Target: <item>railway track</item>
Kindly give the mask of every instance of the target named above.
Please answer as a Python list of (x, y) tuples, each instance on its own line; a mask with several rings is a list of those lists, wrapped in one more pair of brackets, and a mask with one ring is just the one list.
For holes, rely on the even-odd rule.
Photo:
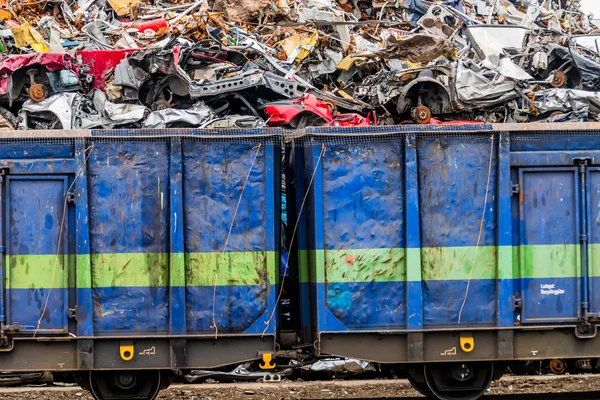
[[(596, 400), (600, 399), (600, 392), (572, 392), (568, 393), (559, 393), (551, 394), (547, 393), (529, 394), (514, 394), (492, 395), (487, 395), (483, 397), (483, 400), (576, 400)], [(422, 395), (418, 397), (412, 397), (382, 398), (376, 400), (426, 400)]]
[[(157, 400), (295, 400), (306, 399), (329, 400), (354, 399), (389, 400), (424, 400), (425, 398), (417, 394), (406, 380), (383, 380), (319, 381), (304, 382), (294, 381), (286, 381), (279, 383), (245, 383), (175, 384), (160, 394)], [(489, 393), (482, 400), (600, 400), (600, 391), (594, 391), (595, 387), (600, 387), (600, 375), (587, 375), (575, 376), (532, 376), (506, 377), (492, 385)], [(80, 387), (48, 387), (10, 387), (0, 388), (0, 400), (91, 400), (91, 396)]]

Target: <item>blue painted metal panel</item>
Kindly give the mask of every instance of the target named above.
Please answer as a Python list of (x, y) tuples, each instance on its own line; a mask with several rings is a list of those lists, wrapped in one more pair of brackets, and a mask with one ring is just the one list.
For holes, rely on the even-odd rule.
[[(8, 263), (5, 268), (10, 271), (7, 276), (8, 286), (6, 301), (7, 324), (23, 326), (27, 330), (53, 331), (66, 333), (68, 328), (67, 312), (68, 308), (68, 295), (64, 279), (68, 279), (68, 250), (67, 233), (69, 229), (66, 199), (68, 188), (68, 178), (63, 176), (7, 176), (6, 181), (6, 218), (4, 227), (7, 239), (6, 252)], [(52, 273), (52, 279), (56, 278), (56, 282), (44, 282), (44, 287), (60, 287), (48, 290), (41, 285), (32, 288), (12, 288), (13, 282), (19, 279), (19, 275), (36, 275), (35, 266), (24, 258), (30, 255), (42, 255), (59, 256), (53, 267), (60, 272)]]
[(27, 140), (0, 140), (0, 159), (22, 160), (29, 159), (33, 159), (74, 158), (75, 151), (74, 147), (75, 141), (67, 139), (29, 139)]
[[(88, 194), (86, 156), (87, 156), (85, 139), (76, 141), (76, 169), (77, 173), (75, 179), (75, 232), (76, 254), (84, 256), (90, 256), (89, 215), (88, 209), (89, 205), (89, 201)], [(86, 265), (81, 267), (86, 269), (87, 275), (84, 271), (76, 272), (76, 277), (80, 274), (85, 275), (86, 279), (85, 287), (81, 288), (77, 288), (78, 285), (82, 284), (83, 279), (78, 279), (76, 287), (77, 331), (78, 337), (89, 337), (93, 336), (93, 315), (91, 287), (91, 266), (88, 261)], [(80, 268), (79, 263), (75, 268)]]
[(521, 244), (530, 245), (579, 244), (579, 201), (577, 168), (545, 168), (541, 169), (521, 169), (522, 232)]
[(266, 165), (265, 160), (266, 146), (258, 147), (254, 144), (219, 142), (209, 143), (198, 141), (183, 141), (183, 179), (185, 242), (185, 252), (276, 251), (274, 240), (267, 241), (265, 230), (267, 186), (265, 182)]
[[(213, 301), (215, 305), (214, 319), (219, 333), (243, 333), (262, 316), (268, 309), (268, 303), (269, 289), (263, 285), (248, 285), (246, 286), (221, 286), (187, 287), (186, 299), (187, 309), (187, 329), (189, 333), (215, 333), (215, 328), (213, 324)], [(277, 326), (275, 321), (272, 326)], [(264, 323), (261, 332), (265, 328)]]
[[(565, 245), (580, 244), (580, 199), (578, 175), (578, 169), (574, 167), (556, 168), (523, 168), (519, 170), (520, 178), (520, 226), (519, 233), (522, 246), (543, 245)], [(527, 260), (524, 254), (520, 254), (521, 286), (523, 301), (523, 308), (520, 321), (529, 323), (557, 321), (561, 322), (578, 320), (581, 296), (580, 279), (576, 278), (581, 267), (577, 260), (561, 258), (567, 253), (562, 251), (556, 258), (547, 253), (540, 259), (557, 265), (539, 265), (534, 261)], [(546, 279), (532, 279), (531, 276), (537, 276), (536, 269), (555, 272), (565, 269), (571, 278), (554, 277)], [(560, 265), (565, 262), (578, 264)], [(520, 251), (524, 253), (525, 249), (521, 247)]]
[(497, 210), (496, 206), (497, 190), (497, 140), (493, 141), (491, 136), (466, 139), (459, 137), (443, 137), (435, 139), (422, 139), (418, 146), (421, 241), (421, 247), (476, 246), (478, 242), (488, 179), (490, 184), (487, 193), (488, 204), (485, 210), (485, 222), (479, 242), (479, 246), (497, 246)]
[(568, 322), (577, 321), (579, 316), (580, 294), (580, 285), (581, 279), (575, 278), (538, 278), (536, 279), (522, 279), (523, 297), (523, 303), (522, 322), (527, 323)]
[[(145, 141), (127, 140), (117, 141), (95, 140), (91, 145), (88, 161), (88, 186), (90, 201), (89, 213), (90, 247), (92, 254), (138, 253), (153, 254), (169, 252), (169, 148), (167, 140), (149, 140)], [(159, 286), (150, 293), (126, 287), (99, 287), (93, 284), (94, 314), (94, 328), (97, 333), (126, 332), (151, 332), (151, 328), (162, 333), (168, 331), (169, 292)], [(157, 310), (155, 319), (148, 323), (142, 318), (134, 318), (143, 310)], [(92, 269), (98, 269), (102, 274), (102, 265), (95, 264), (92, 257)], [(150, 270), (149, 274), (160, 272)], [(164, 314), (159, 310), (166, 310)]]
[[(324, 289), (326, 293), (326, 305), (330, 312), (347, 328), (351, 330), (378, 329), (403, 329), (406, 324), (405, 296), (406, 292), (406, 282), (402, 281), (395, 282), (361, 282), (327, 283)], [(327, 329), (332, 330), (328, 323)]]
[[(280, 192), (277, 187), (280, 183), (280, 160), (279, 147), (257, 141), (243, 143), (231, 141), (209, 142), (193, 140), (184, 140), (182, 146), (183, 173), (182, 177), (183, 201), (184, 249), (186, 253), (256, 252), (279, 251), (280, 242), (279, 238)], [(267, 328), (267, 333), (273, 333), (277, 325), (277, 315), (270, 322), (269, 318), (275, 307), (276, 286), (271, 286), (266, 275), (259, 285), (187, 287), (186, 298), (186, 317), (187, 333), (214, 333), (217, 326), (220, 333), (251, 333), (260, 328), (260, 334)], [(266, 265), (255, 265), (256, 271), (266, 271)], [(213, 303), (215, 324), (213, 326)], [(257, 322), (262, 319), (262, 326)]]
[(518, 261), (513, 258), (512, 243), (513, 243), (512, 220), (513, 216), (512, 209), (511, 163), (510, 144), (510, 138), (508, 133), (502, 133), (497, 136), (499, 140), (498, 157), (498, 246), (498, 255), (506, 253), (505, 257), (498, 257), (498, 268), (499, 272), (498, 277), (497, 291), (498, 295), (497, 308), (497, 322), (499, 327), (510, 327), (514, 325), (516, 314), (514, 306), (515, 290), (513, 286), (514, 278), (514, 263)]
[(354, 144), (338, 144), (328, 147), (322, 162), (323, 180), (324, 244), (325, 250), (358, 249), (405, 248), (404, 215), (404, 158), (402, 141), (397, 140), (390, 142), (364, 141)]
[[(406, 181), (405, 188), (406, 192), (405, 196), (406, 218), (406, 247), (409, 249), (417, 249), (421, 248), (420, 219), (419, 190), (416, 139), (414, 135), (408, 135), (406, 143)], [(407, 328), (417, 330), (422, 329), (424, 324), (423, 317), (423, 300), (421, 260), (414, 251), (409, 251), (406, 255), (407, 285), (406, 307), (407, 319)]]
[(33, 176), (18, 177), (10, 176), (7, 180), (7, 209), (8, 213), (5, 227), (7, 235), (7, 255), (47, 255), (64, 254), (67, 247), (65, 237), (59, 240), (61, 232), (65, 236), (68, 228), (63, 221), (63, 212), (65, 208), (65, 196), (67, 189), (67, 177)]
[[(186, 333), (186, 316), (185, 297), (186, 291), (185, 286), (177, 286), (172, 283), (180, 281), (182, 285), (185, 281), (184, 254), (183, 200), (182, 172), (183, 172), (181, 138), (172, 138), (170, 142), (170, 166), (169, 170), (170, 180), (169, 192), (170, 196), (170, 206), (169, 210), (170, 224), (170, 269), (169, 302), (170, 308), (169, 312), (170, 322), (169, 327), (171, 335), (182, 335)], [(178, 262), (182, 264), (174, 267), (174, 262)], [(173, 274), (180, 274), (181, 276), (174, 277)]]
[(88, 179), (90, 203), (90, 227), (91, 251), (95, 254), (110, 253), (168, 253), (169, 249), (168, 233), (169, 227), (168, 203), (169, 199), (168, 187), (169, 183), (169, 146), (166, 140), (152, 140), (137, 141), (133, 140), (113, 141), (95, 140), (88, 161)]
[(31, 333), (37, 331), (41, 336), (45, 333), (59, 334), (63, 334), (67, 332), (67, 305), (68, 289), (20, 289), (6, 289), (6, 295), (8, 308), (7, 311), (8, 324), (17, 327), (23, 332), (27, 332)]
[(145, 335), (157, 333), (167, 333), (169, 324), (169, 287), (94, 287), (92, 291), (94, 302), (94, 331), (100, 335)]
[[(469, 281), (465, 280), (441, 280), (437, 281), (429, 280), (423, 282), (423, 304), (424, 324), (425, 328), (457, 326), (459, 316)], [(461, 317), (460, 327), (485, 326), (494, 326), (496, 322), (496, 291), (497, 281), (493, 279), (478, 279), (470, 281), (469, 295), (468, 300), (464, 304), (464, 308)]]

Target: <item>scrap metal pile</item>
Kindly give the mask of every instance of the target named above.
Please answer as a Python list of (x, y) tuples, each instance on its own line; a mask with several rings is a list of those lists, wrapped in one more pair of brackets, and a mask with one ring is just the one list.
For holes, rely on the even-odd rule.
[(0, 0), (0, 52), (0, 112), (3, 128), (36, 129), (153, 128), (181, 127), (226, 128), (274, 126), (301, 128), (307, 126), (360, 126), (407, 123), (451, 123), (462, 120), (489, 122), (583, 121), (600, 119), (600, 33), (580, 7), (578, 0), (272, 0), (115, 0)]

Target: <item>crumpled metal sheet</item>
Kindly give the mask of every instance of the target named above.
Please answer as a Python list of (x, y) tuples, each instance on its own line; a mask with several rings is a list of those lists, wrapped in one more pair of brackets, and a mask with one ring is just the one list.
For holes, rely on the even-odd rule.
[(540, 113), (581, 111), (585, 109), (587, 111), (591, 107), (600, 111), (600, 93), (579, 90), (555, 88), (542, 91), (536, 92), (534, 101), (534, 105)]
[(137, 122), (139, 122), (144, 119), (148, 111), (146, 107), (142, 105), (125, 103), (115, 103), (108, 101), (105, 93), (97, 89), (93, 91), (92, 99), (96, 110), (100, 110), (104, 119), (103, 124), (104, 128), (109, 128), (113, 126)]
[[(529, 99), (537, 92), (555, 87), (577, 90), (600, 91), (600, 30), (593, 25), (581, 5), (533, 0), (516, 4), (513, 0), (402, 0), (394, 4), (376, 0), (370, 5), (354, 0), (303, 0), (296, 4), (286, 0), (218, 0), (214, 5), (205, 0), (188, 0), (149, 4), (135, 0), (79, 0), (73, 4), (49, 2), (32, 5), (14, 4), (10, 9), (0, 6), (0, 75), (0, 107), (18, 110), (27, 99), (42, 101), (62, 92), (75, 91), (82, 96), (72, 126), (82, 128), (127, 126), (133, 128), (179, 124), (210, 127), (255, 127), (270, 119), (263, 106), (284, 99), (299, 99), (308, 93), (340, 110), (340, 116), (352, 110), (364, 118), (374, 112), (372, 121), (428, 123), (432, 118), (418, 119), (416, 109), (442, 122), (477, 119), (497, 121), (495, 114), (515, 114), (503, 120), (534, 121), (541, 117)], [(215, 115), (205, 120), (194, 109), (194, 103), (202, 98)], [(100, 99), (93, 89), (101, 90), (107, 99)], [(451, 71), (440, 76), (438, 67)], [(293, 127), (289, 120), (278, 126)], [(40, 122), (34, 127), (48, 126)]]
[(74, 93), (61, 93), (37, 103), (31, 100), (26, 101), (23, 105), (19, 114), (20, 121), (19, 125), (20, 129), (29, 129), (28, 120), (32, 114), (46, 112), (52, 113), (60, 121), (62, 129), (72, 129), (72, 116), (73, 118), (72, 107), (74, 102), (79, 95)]
[(199, 127), (201, 126), (211, 119), (215, 118), (215, 115), (211, 109), (202, 103), (197, 103), (190, 109), (186, 109), (182, 110), (178, 109), (167, 109), (151, 112), (143, 124), (143, 128), (160, 129), (175, 126), (182, 126)]
[[(293, 369), (291, 368), (284, 369), (273, 372), (262, 370), (258, 370), (252, 362), (237, 365), (233, 370), (229, 371), (201, 370), (193, 370), (182, 376), (182, 380), (187, 383), (192, 383), (201, 382), (210, 379), (220, 382), (242, 381), (275, 380), (279, 381), (283, 377), (291, 376), (293, 373)], [(270, 378), (277, 376), (277, 379), (272, 379)]]
[(386, 43), (385, 48), (374, 54), (384, 57), (403, 59), (416, 63), (426, 63), (434, 60), (443, 55), (450, 53), (454, 48), (451, 41), (443, 37), (426, 34), (417, 34), (406, 37), (397, 38), (391, 35)]
[(553, 58), (557, 58), (564, 62), (570, 62), (576, 68), (580, 75), (585, 89), (592, 90), (600, 90), (600, 64), (585, 57), (571, 50), (571, 49), (556, 45), (549, 45), (550, 50), (549, 56), (551, 63)]
[(505, 48), (511, 48), (522, 49), (524, 43), (525, 37), (529, 30), (520, 26), (488, 25), (473, 25), (466, 27), (465, 32), (472, 44), (473, 48), (481, 59), (491, 56), (495, 56), (501, 54)]
[(471, 103), (476, 102), (479, 104), (488, 104), (492, 103), (496, 104), (516, 98), (518, 96), (515, 92), (515, 82), (507, 79), (498, 73), (494, 79), (490, 79), (482, 74), (475, 71), (462, 63), (459, 63), (456, 78), (456, 89), (459, 100)]
[(308, 369), (313, 372), (325, 372), (338, 373), (357, 374), (367, 372), (375, 372), (376, 370), (375, 366), (371, 363), (367, 361), (349, 358), (344, 359), (322, 359), (309, 365)]

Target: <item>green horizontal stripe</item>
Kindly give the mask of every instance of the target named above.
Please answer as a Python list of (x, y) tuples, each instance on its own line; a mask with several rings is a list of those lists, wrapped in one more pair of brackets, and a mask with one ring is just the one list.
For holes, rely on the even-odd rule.
[(406, 279), (405, 260), (405, 250), (397, 248), (385, 249), (351, 250), (327, 251), (324, 252), (325, 268), (325, 274), (327, 282), (390, 282), (403, 281)]
[[(298, 257), (300, 282), (391, 282), (396, 281), (492, 279), (499, 278), (565, 278), (581, 276), (581, 246), (577, 245), (496, 246), (407, 249), (388, 249), (299, 251)], [(7, 288), (23, 289), (38, 288), (66, 288), (71, 287), (88, 288), (91, 280), (92, 287), (134, 287), (187, 286), (238, 286), (263, 284), (267, 279), (270, 284), (278, 283), (279, 252), (237, 252), (213, 253), (149, 253), (102, 254), (70, 256), (42, 255), (18, 255), (6, 257), (7, 274), (6, 279)], [(589, 259), (590, 277), (600, 277), (600, 244), (589, 245)]]
[(496, 279), (496, 258), (497, 248), (492, 246), (466, 246), (460, 247), (421, 248), (422, 276), (422, 280), (457, 280), (480, 279)]
[(161, 287), (168, 286), (169, 272), (169, 253), (112, 253), (110, 254), (95, 254), (91, 255), (92, 278), (92, 287)]
[(513, 262), (519, 264), (519, 276), (525, 278), (568, 278), (581, 276), (582, 267), (580, 259), (581, 249), (581, 245), (529, 245), (527, 246), (519, 246), (517, 250), (517, 257), (513, 257)]
[(277, 283), (276, 274), (278, 261), (276, 252), (227, 252), (223, 253), (185, 253), (185, 267), (186, 285), (191, 286), (229, 286), (261, 285), (267, 280), (272, 284)]
[(49, 288), (55, 289), (73, 287), (73, 280), (69, 278), (69, 272), (75, 264), (75, 257), (67, 255), (15, 255), (5, 257), (7, 267), (6, 272), (6, 287), (14, 289), (26, 289)]
[(187, 286), (239, 286), (264, 284), (266, 279), (271, 284), (278, 284), (278, 267), (279, 259), (278, 252), (228, 252), (226, 253), (191, 253), (187, 254), (177, 253), (122, 253), (69, 256), (43, 255), (29, 255), (7, 256), (7, 288), (20, 289), (61, 288), (89, 288), (90, 282), (92, 287), (150, 287)]
[[(503, 247), (487, 246), (442, 247), (438, 248), (406, 249), (334, 250), (301, 251), (299, 255), (301, 270), (301, 281), (308, 276), (310, 282), (322, 283), (329, 282), (385, 282), (409, 280), (409, 281), (489, 279), (550, 278), (580, 277), (582, 268), (579, 259), (580, 245), (539, 245), (537, 246), (507, 246)], [(600, 276), (600, 245), (590, 245), (590, 261), (595, 260), (597, 265), (590, 262), (590, 276)]]

